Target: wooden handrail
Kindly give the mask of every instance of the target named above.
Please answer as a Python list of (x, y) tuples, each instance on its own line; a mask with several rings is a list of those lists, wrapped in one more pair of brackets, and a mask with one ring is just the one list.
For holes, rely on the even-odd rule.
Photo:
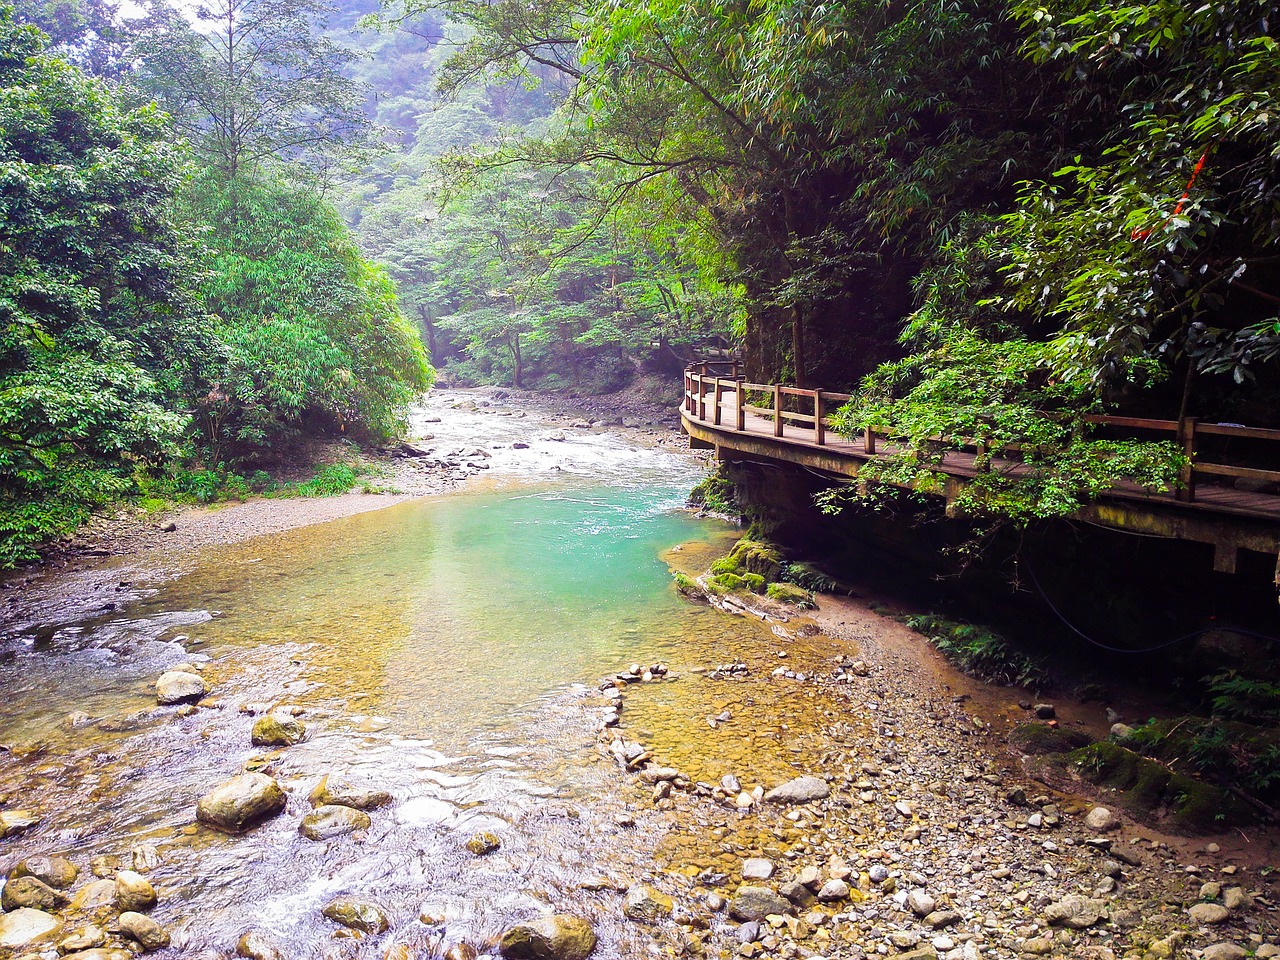
[[(739, 361), (708, 361), (690, 365), (686, 370), (684, 411), (692, 418), (734, 432), (747, 432), (746, 417), (750, 413), (772, 421), (773, 436), (781, 440), (830, 447), (827, 432), (834, 426), (828, 412), (852, 399), (852, 394), (774, 384), (762, 384), (745, 381)], [(1187, 459), (1181, 474), (1177, 500), (1194, 502), (1198, 475), (1280, 483), (1280, 470), (1197, 460), (1201, 438), (1208, 436), (1280, 443), (1280, 429), (1255, 427), (1233, 423), (1203, 423), (1192, 417), (1181, 421), (1106, 415), (1087, 415), (1083, 419), (1094, 427), (1133, 431), (1152, 431), (1168, 434), (1178, 443)], [(860, 451), (841, 442), (852, 455), (866, 458), (885, 456), (877, 451), (878, 441), (892, 437), (892, 428), (882, 426), (863, 431)], [(788, 410), (782, 403), (786, 396), (810, 401), (810, 413)], [(787, 433), (788, 424), (812, 430), (812, 440), (798, 438)], [(727, 395), (732, 393), (732, 427), (724, 424), (723, 410)], [(991, 453), (983, 442), (972, 440), (966, 443), (980, 455)], [(766, 406), (748, 402), (748, 393), (756, 393), (768, 398)], [(730, 367), (730, 377), (708, 373), (709, 366)], [(708, 392), (711, 396), (711, 414), (708, 418)], [(1017, 444), (1001, 452), (1016, 452)]]

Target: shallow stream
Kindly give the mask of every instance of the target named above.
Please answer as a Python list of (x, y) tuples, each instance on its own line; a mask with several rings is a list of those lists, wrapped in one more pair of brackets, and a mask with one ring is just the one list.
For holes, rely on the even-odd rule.
[[(408, 957), (437, 956), (462, 941), (485, 953), (508, 924), (549, 910), (587, 915), (601, 936), (600, 956), (635, 956), (658, 947), (636, 926), (619, 923), (618, 889), (645, 874), (660, 825), (627, 809), (627, 795), (597, 739), (598, 679), (633, 663), (666, 662), (675, 673), (771, 639), (763, 625), (689, 604), (675, 593), (664, 553), (675, 548), (708, 557), (732, 535), (726, 526), (692, 517), (681, 505), (702, 469), (692, 457), (641, 445), (606, 431), (567, 431), (563, 440), (536, 418), (452, 408), (445, 396), (421, 415), (437, 446), (465, 441), (488, 449), (490, 470), (465, 491), (205, 551), (181, 576), (121, 574), (122, 608), (71, 621), (53, 609), (37, 621), (0, 627), (0, 743), (0, 796), (42, 816), (37, 829), (0, 847), (5, 869), (22, 856), (59, 852), (85, 868), (90, 857), (152, 844), (163, 860), (151, 876), (162, 897), (154, 916), (173, 932), (173, 956), (228, 956), (239, 934), (253, 926), (279, 940), (289, 957), (383, 957), (399, 943)], [(200, 795), (248, 766), (275, 775), (290, 793), (288, 811), (239, 838), (196, 826), (193, 811)], [(394, 794), (365, 835), (312, 843), (297, 832), (312, 787), (324, 773), (350, 777)], [(373, 899), (392, 919), (389, 933), (360, 941), (320, 916), (320, 907), (340, 893)], [(214, 690), (194, 714), (155, 705), (154, 680), (178, 663), (197, 663)], [(279, 704), (300, 708), (310, 736), (299, 746), (268, 753), (249, 745), (253, 716)], [(481, 859), (464, 850), (466, 838), (483, 829), (502, 839), (502, 849)], [(681, 723), (706, 729), (697, 715), (722, 704), (667, 701)], [(699, 751), (685, 741), (689, 764)]]

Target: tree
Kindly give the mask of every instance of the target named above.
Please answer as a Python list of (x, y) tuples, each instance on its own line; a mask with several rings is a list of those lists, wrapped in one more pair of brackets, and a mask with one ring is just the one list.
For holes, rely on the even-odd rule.
[(430, 385), (432, 374), (416, 331), (400, 310), (393, 285), (384, 271), (363, 258), (335, 210), (308, 188), (271, 179), (241, 176), (225, 182), (206, 172), (184, 190), (184, 211), (192, 223), (202, 226), (209, 251), (202, 292), (207, 306), (217, 317), (215, 329), (226, 346), (226, 359), (212, 387), (197, 403), (197, 419), (210, 461), (261, 455), (275, 442), (301, 432), (341, 432), (359, 439), (382, 441), (402, 430), (407, 406)]
[(192, 294), (194, 255), (173, 213), (173, 196), (184, 174), (185, 153), (170, 141), (168, 125), (157, 109), (123, 110), (108, 89), (49, 51), (47, 39), (34, 28), (15, 25), (12, 7), (0, 8), (0, 566), (30, 557), (33, 544), (76, 525), (91, 506), (127, 488), (135, 466), (158, 463), (175, 450), (188, 423), (180, 402), (200, 389), (203, 362), (218, 352)]
[(17, 22), (33, 24), (47, 35), (57, 51), (69, 61), (95, 76), (116, 79), (126, 70), (124, 55), (127, 44), (127, 29), (120, 21), (120, 3), (110, 0), (18, 0), (14, 5)]
[(148, 94), (157, 98), (175, 117), (208, 164), (226, 178), (256, 171), (266, 161), (280, 160), (293, 164), (292, 170), (324, 178), (339, 164), (373, 146), (372, 127), (363, 111), (364, 91), (346, 75), (355, 56), (320, 34), (324, 16), (332, 7), (324, 0), (219, 0), (196, 9), (197, 29), (193, 30), (181, 15), (169, 7), (154, 8), (147, 35), (136, 46), (141, 65), (137, 79)]
[(1029, 65), (1010, 55), (1019, 40), (1000, 3), (989, 0), (950, 0), (945, 4), (817, 3), (607, 3), (586, 11), (568, 3), (540, 4), (532, 15), (512, 4), (456, 1), (447, 8), (482, 31), (445, 78), (473, 75), (484, 67), (558, 69), (576, 81), (562, 134), (497, 159), (507, 163), (514, 156), (561, 167), (601, 165), (614, 175), (608, 203), (662, 208), (680, 219), (692, 244), (719, 247), (719, 258), (698, 257), (722, 281), (742, 284), (751, 316), (744, 344), (753, 375), (835, 385), (849, 382), (895, 351), (894, 336), (913, 299), (909, 281), (964, 210), (998, 203), (1052, 146), (1052, 132), (1034, 110), (1042, 89)]

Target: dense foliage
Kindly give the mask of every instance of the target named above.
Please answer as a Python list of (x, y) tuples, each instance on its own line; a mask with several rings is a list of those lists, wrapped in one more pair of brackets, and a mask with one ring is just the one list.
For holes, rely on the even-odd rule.
[(206, 226), (207, 270), (201, 289), (227, 357), (217, 380), (196, 405), (198, 425), (212, 461), (268, 445), (302, 428), (349, 433), (358, 439), (381, 439), (399, 432), (407, 405), (430, 385), (430, 372), (419, 336), (402, 314), (386, 272), (363, 258), (334, 209), (308, 189), (275, 181), (240, 177), (225, 181), (209, 174), (193, 181), (184, 192), (184, 210), (191, 221)]
[[(152, 104), (130, 108), (137, 91), (112, 89), (67, 61), (61, 51), (88, 48), (97, 28), (63, 19), (60, 53), (38, 29), (15, 22), (13, 8), (0, 6), (0, 567), (30, 558), (39, 543), (75, 528), (95, 507), (137, 491), (182, 487), (181, 477), (227, 478), (229, 467), (269, 458), (282, 439), (340, 433), (375, 442), (395, 434), (412, 399), (431, 382), (418, 332), (403, 318), (387, 273), (362, 257), (336, 211), (290, 172), (286, 151), (262, 155), (262, 141), (235, 175), (215, 162), (193, 177), (189, 152), (168, 118)], [(29, 14), (52, 17), (71, 8), (40, 7)]]
[(27, 555), (30, 544), (80, 523), (89, 508), (126, 489), (135, 465), (157, 464), (175, 449), (187, 426), (181, 403), (200, 384), (202, 359), (212, 352), (211, 332), (192, 295), (192, 255), (171, 201), (183, 174), (184, 152), (170, 142), (164, 118), (153, 108), (122, 110), (106, 88), (46, 50), (47, 40), (36, 29), (16, 25), (8, 9), (0, 7), (0, 507), (0, 565)]
[(984, 472), (962, 505), (973, 512), (1022, 518), (1068, 514), (1119, 476), (1168, 489), (1182, 464), (1172, 445), (1116, 441), (1096, 434), (1084, 417), (1106, 411), (1272, 422), (1280, 338), (1277, 322), (1276, 55), (1274, 11), (1268, 3), (1209, 3), (1190, 9), (1171, 0), (1122, 5), (1065, 0), (954, 0), (938, 3), (609, 3), (595, 6), (451, 0), (444, 9), (476, 31), (442, 76), (446, 86), (479, 74), (556, 73), (573, 84), (556, 126), (497, 155), (499, 163), (524, 158), (556, 171), (590, 169), (604, 184), (605, 207), (642, 224), (651, 210), (683, 226), (675, 235), (703, 275), (743, 286), (747, 314), (742, 343), (752, 378), (849, 389), (871, 374), (841, 420), (846, 431), (872, 425), (895, 433), (899, 455), (861, 486), (865, 495), (903, 484), (928, 486), (940, 457), (961, 446), (989, 452), (1021, 448), (1020, 468)]

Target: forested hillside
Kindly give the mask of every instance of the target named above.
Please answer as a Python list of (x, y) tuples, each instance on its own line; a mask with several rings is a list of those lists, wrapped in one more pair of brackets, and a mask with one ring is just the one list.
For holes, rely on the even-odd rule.
[[(0, 566), (29, 558), (35, 545), (74, 528), (95, 506), (138, 492), (212, 497), (227, 480), (277, 461), (300, 439), (330, 436), (376, 441), (396, 434), (409, 401), (429, 385), (431, 374), (416, 328), (404, 318), (386, 273), (362, 256), (340, 216), (319, 191), (327, 177), (373, 144), (356, 85), (342, 71), (349, 57), (317, 33), (314, 3), (245, 4), (230, 0), (202, 18), (200, 34), (173, 12), (158, 8), (145, 20), (123, 24), (102, 4), (35, 4), (22, 11), (0, 5), (0, 423)], [(19, 14), (52, 30), (59, 43), (18, 19)]]

